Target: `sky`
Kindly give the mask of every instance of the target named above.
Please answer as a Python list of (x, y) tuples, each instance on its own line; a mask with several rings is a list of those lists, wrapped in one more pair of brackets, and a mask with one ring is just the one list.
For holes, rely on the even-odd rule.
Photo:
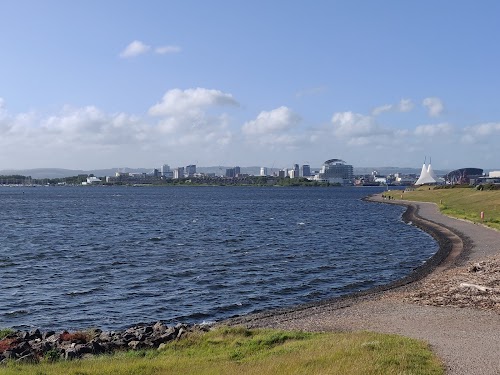
[(55, 168), (82, 169), (115, 168), (154, 168), (166, 163), (173, 167), (195, 164), (202, 166), (244, 166), (291, 167), (294, 163), (320, 166), (326, 160), (339, 157), (355, 167), (386, 166), (418, 168), (431, 157), (434, 169), (448, 170), (464, 167), (500, 169), (500, 5), (496, 0), (471, 1), (449, 0), (394, 1), (390, 0), (241, 1), (201, 0), (98, 1), (2, 0), (0, 4), (0, 169)]

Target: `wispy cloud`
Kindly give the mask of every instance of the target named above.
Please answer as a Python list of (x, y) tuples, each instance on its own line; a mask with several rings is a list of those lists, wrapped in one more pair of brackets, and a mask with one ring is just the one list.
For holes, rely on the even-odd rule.
[(443, 135), (449, 135), (453, 133), (453, 126), (447, 123), (441, 123), (439, 124), (420, 125), (415, 128), (414, 135), (420, 136), (433, 137)]
[(385, 112), (395, 111), (400, 112), (407, 112), (411, 111), (414, 107), (414, 105), (411, 99), (401, 99), (399, 103), (397, 104), (388, 104), (377, 107), (372, 110), (372, 114), (373, 116), (377, 116)]
[(389, 104), (385, 105), (379, 106), (373, 109), (372, 114), (372, 115), (377, 116), (385, 112), (391, 111), (394, 107), (393, 105)]
[(148, 52), (151, 50), (151, 46), (147, 45), (140, 41), (136, 40), (135, 40), (128, 45), (127, 45), (125, 49), (120, 53), (120, 57), (123, 58), (130, 58), (135, 57)]
[(178, 46), (174, 45), (168, 45), (153, 47), (142, 42), (143, 41), (135, 40), (128, 45), (126, 47), (119, 55), (122, 58), (131, 58), (136, 57), (140, 55), (152, 52), (162, 55), (169, 54), (179, 53), (182, 49)]
[(178, 46), (173, 45), (169, 45), (165, 46), (155, 47), (155, 53), (160, 54), (168, 54), (179, 53), (181, 50), (182, 49)]

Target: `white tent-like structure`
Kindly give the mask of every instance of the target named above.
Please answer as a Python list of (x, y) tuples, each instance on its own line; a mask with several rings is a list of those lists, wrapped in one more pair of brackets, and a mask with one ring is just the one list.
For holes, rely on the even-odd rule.
[(431, 162), (430, 160), (427, 170), (428, 175), (437, 182), (437, 177), (434, 172), (431, 164)]
[(437, 178), (432, 168), (431, 161), (427, 167), (425, 160), (421, 171), (421, 172), (420, 176), (416, 182), (415, 181), (415, 185), (417, 185), (432, 184), (437, 183)]

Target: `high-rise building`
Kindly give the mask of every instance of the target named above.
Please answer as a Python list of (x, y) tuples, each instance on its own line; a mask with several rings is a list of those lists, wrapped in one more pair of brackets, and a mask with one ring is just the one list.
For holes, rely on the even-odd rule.
[(240, 167), (236, 166), (233, 168), (226, 169), (226, 171), (225, 176), (231, 178), (237, 177), (242, 174), (241, 173)]
[(166, 176), (170, 171), (170, 166), (167, 164), (165, 164), (161, 166), (161, 174), (162, 176)]
[(196, 165), (190, 165), (186, 166), (185, 174), (189, 177), (191, 177), (195, 175), (196, 173)]
[(291, 176), (293, 178), (298, 178), (299, 176), (299, 166), (298, 164), (294, 164), (293, 171), (293, 177)]
[(260, 176), (266, 176), (268, 175), (268, 171), (266, 167), (261, 167), (260, 170)]
[(173, 178), (176, 179), (184, 178), (184, 167), (179, 167), (174, 169)]
[(307, 177), (311, 176), (311, 172), (310, 167), (309, 165), (302, 165), (301, 167), (301, 171), (300, 175), (303, 177)]

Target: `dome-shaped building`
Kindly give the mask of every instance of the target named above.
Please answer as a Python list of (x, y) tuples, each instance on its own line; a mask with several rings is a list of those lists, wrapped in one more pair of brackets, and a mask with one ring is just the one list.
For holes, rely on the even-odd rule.
[(469, 184), (471, 178), (474, 179), (483, 176), (483, 169), (477, 168), (462, 168), (460, 169), (454, 170), (450, 172), (445, 176), (445, 180), (447, 184), (452, 184), (450, 185), (459, 184)]
[(332, 183), (339, 183), (345, 185), (352, 184), (353, 176), (353, 166), (348, 164), (344, 161), (340, 159), (331, 159), (326, 161), (325, 161), (321, 170), (320, 175), (321, 178), (327, 180)]

